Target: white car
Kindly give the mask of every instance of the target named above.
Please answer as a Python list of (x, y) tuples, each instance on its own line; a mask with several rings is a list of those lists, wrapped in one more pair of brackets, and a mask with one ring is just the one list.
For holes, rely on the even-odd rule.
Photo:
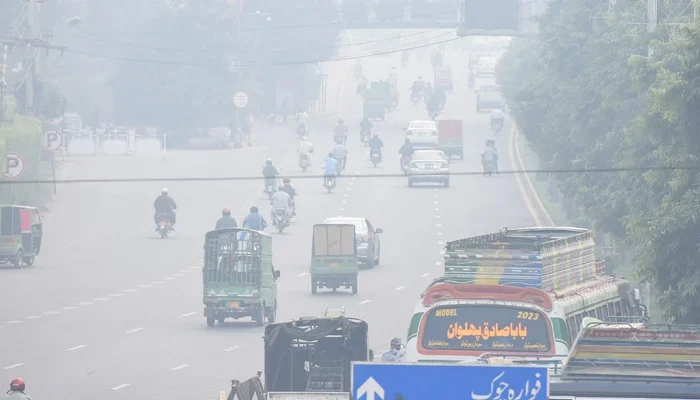
[(495, 74), (497, 62), (495, 58), (489, 57), (481, 57), (477, 65), (476, 70), (476, 74), (480, 77), (495, 77)]
[(438, 183), (442, 183), (445, 187), (449, 187), (449, 164), (447, 158), (443, 152), (439, 150), (419, 150), (414, 153), (407, 170), (408, 186), (413, 187), (415, 183), (427, 182)]
[(434, 121), (412, 121), (406, 130), (405, 136), (416, 149), (423, 148), (435, 148), (438, 143), (438, 130)]

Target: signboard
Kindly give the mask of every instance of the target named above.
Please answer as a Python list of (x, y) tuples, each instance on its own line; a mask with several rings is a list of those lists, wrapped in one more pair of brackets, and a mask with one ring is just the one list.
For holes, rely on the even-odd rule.
[(471, 305), (462, 305), (439, 306), (428, 311), (419, 333), (419, 342), (424, 350), (439, 350), (458, 351), (463, 350), (521, 352), (547, 352), (550, 348), (550, 337), (546, 315), (528, 308), (509, 307), (494, 305)]
[(477, 400), (498, 399), (545, 400), (549, 394), (548, 368), (544, 366), (499, 366), (476, 364), (412, 364), (390, 363), (363, 363), (352, 364), (352, 391), (354, 400), (437, 399), (468, 399)]
[(477, 0), (464, 3), (464, 23), (463, 28), (467, 30), (492, 30), (501, 31), (503, 30), (515, 32), (519, 29), (522, 8), (519, 0)]
[(45, 134), (45, 139), (46, 143), (44, 148), (49, 151), (56, 151), (61, 148), (62, 142), (62, 136), (60, 132), (56, 130), (48, 130)]
[(25, 163), (22, 157), (19, 153), (12, 152), (8, 152), (6, 156), (7, 162), (5, 171), (3, 175), (5, 179), (14, 180), (19, 178), (22, 174), (25, 167)]
[(240, 108), (244, 108), (248, 103), (248, 97), (246, 93), (242, 92), (237, 92), (234, 96), (233, 100), (236, 107)]

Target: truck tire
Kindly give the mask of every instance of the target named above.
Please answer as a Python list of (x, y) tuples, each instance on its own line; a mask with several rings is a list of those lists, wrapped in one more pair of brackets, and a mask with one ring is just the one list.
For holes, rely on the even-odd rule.
[(263, 326), (265, 321), (265, 308), (266, 307), (262, 306), (255, 311), (255, 315), (253, 316), (253, 320), (255, 321), (257, 326)]
[(358, 290), (358, 286), (357, 279), (355, 279), (352, 283), (352, 292), (353, 294), (357, 294)]
[(208, 317), (207, 316), (206, 321), (208, 327), (212, 327), (214, 326), (216, 321), (214, 317)]
[(316, 294), (317, 292), (317, 283), (316, 281), (312, 276), (311, 281), (311, 290), (312, 294)]

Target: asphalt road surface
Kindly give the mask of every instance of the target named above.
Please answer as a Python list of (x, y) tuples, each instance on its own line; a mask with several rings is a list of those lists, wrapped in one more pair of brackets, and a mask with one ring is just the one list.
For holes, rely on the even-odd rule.
[[(36, 399), (66, 398), (83, 399), (212, 399), (234, 379), (245, 380), (263, 368), (262, 328), (245, 319), (207, 328), (203, 315), (201, 274), (203, 234), (213, 228), (223, 206), (231, 208), (240, 220), (251, 205), (258, 205), (267, 217), (270, 209), (260, 180), (235, 181), (66, 184), (59, 186), (59, 195), (45, 215), (44, 247), (33, 268), (0, 270), (0, 385), (19, 375), (27, 381), (28, 393)], [(494, 231), (503, 226), (533, 226), (533, 218), (524, 203), (513, 176), (452, 176), (450, 188), (434, 186), (409, 188), (404, 176), (368, 178), (355, 175), (400, 174), (398, 150), (404, 139), (402, 129), (413, 119), (428, 119), (424, 104), (414, 106), (408, 99), (408, 88), (417, 75), (432, 76), (427, 56), (420, 61), (413, 57), (408, 68), (401, 69), (398, 54), (362, 60), (371, 80), (385, 77), (394, 64), (400, 70), (401, 101), (398, 109), (373, 128), (385, 141), (384, 162), (375, 168), (369, 163), (368, 150), (360, 145), (358, 124), (361, 118), (361, 102), (356, 96), (351, 61), (331, 65), (328, 101), (336, 103), (350, 126), (348, 167), (333, 194), (326, 193), (320, 177), (321, 157), (331, 149), (333, 116), (312, 121), (310, 138), (316, 148), (310, 171), (303, 174), (297, 166), (296, 140), (292, 123), (261, 129), (252, 148), (216, 151), (170, 151), (165, 161), (159, 156), (72, 158), (61, 171), (61, 178), (158, 178), (259, 176), (266, 157), (271, 157), (285, 174), (310, 177), (291, 180), (298, 192), (298, 216), (283, 234), (272, 233), (275, 268), (280, 270), (278, 320), (323, 314), (324, 308), (346, 307), (346, 315), (366, 320), (370, 328), (370, 344), (377, 354), (385, 351), (392, 336), (405, 338), (412, 311), (427, 283), (442, 274), (442, 248), (446, 241)], [(311, 296), (309, 270), (312, 226), (329, 216), (366, 216), (376, 228), (383, 228), (380, 266), (360, 272), (359, 293), (322, 291)], [(490, 133), (489, 114), (475, 114), (474, 95), (466, 86), (466, 56), (447, 55), (455, 73), (455, 87), (440, 118), (465, 121), (465, 161), (452, 160), (451, 172), (481, 172), (479, 156)], [(177, 229), (168, 240), (161, 240), (154, 231), (152, 202), (165, 185), (179, 206)], [(511, 170), (507, 152), (507, 129), (495, 138), (501, 154), (501, 170)]]

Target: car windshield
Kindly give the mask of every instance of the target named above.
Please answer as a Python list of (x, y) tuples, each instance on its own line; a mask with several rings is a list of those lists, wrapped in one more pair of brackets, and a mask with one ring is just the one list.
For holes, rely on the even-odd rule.
[(434, 122), (430, 121), (414, 121), (410, 123), (409, 128), (410, 129), (421, 129), (428, 130), (435, 129), (435, 125)]
[(419, 151), (414, 153), (413, 157), (413, 161), (444, 161), (444, 157), (442, 152), (434, 151)]
[(329, 218), (324, 221), (324, 224), (351, 224), (355, 226), (356, 233), (362, 233), (368, 231), (364, 225), (364, 220), (357, 218)]

